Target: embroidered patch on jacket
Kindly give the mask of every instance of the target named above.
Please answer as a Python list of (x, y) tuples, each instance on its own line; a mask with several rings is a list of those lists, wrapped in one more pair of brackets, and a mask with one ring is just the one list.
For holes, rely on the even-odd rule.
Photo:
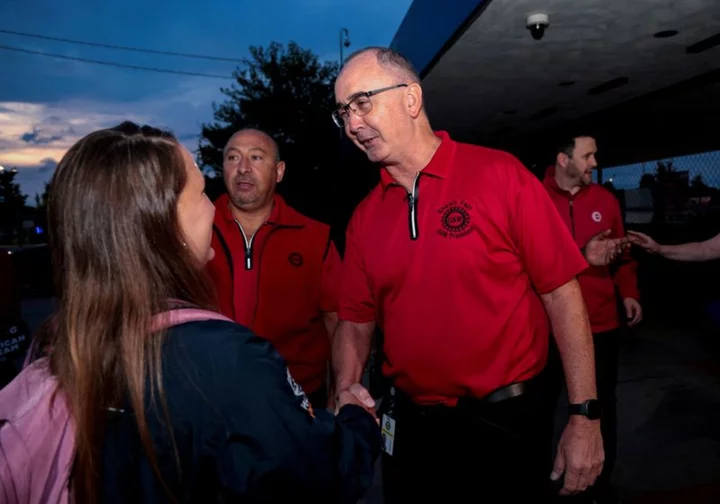
[(288, 262), (289, 260), (290, 264), (296, 267), (300, 267), (302, 266), (304, 262), (303, 257), (300, 253), (296, 252), (291, 252), (288, 257)]
[(302, 388), (295, 380), (292, 376), (290, 372), (289, 368), (286, 369), (287, 375), (287, 380), (292, 389), (295, 396), (302, 398), (301, 406), (309, 413), (312, 418), (315, 418), (314, 412), (311, 404), (308, 397), (304, 392)]

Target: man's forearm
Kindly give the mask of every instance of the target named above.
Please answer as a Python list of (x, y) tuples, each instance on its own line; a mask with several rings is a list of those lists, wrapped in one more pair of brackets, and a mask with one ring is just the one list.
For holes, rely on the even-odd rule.
[(323, 321), (330, 342), (331, 348), (333, 340), (337, 327), (338, 321), (339, 321), (337, 312), (323, 312)]
[[(720, 252), (714, 250), (704, 242), (693, 242), (677, 245), (661, 245), (659, 249), (658, 254), (668, 259), (672, 260), (690, 262), (697, 262), (711, 260), (720, 257)], [(713, 251), (715, 254), (713, 257)]]
[(591, 330), (586, 308), (578, 282), (574, 279), (548, 294), (543, 295), (542, 299), (551, 322), (552, 329), (563, 364), (570, 403), (578, 403), (597, 398), (594, 352)]
[(339, 321), (332, 344), (332, 367), (334, 372), (336, 391), (341, 391), (353, 384), (361, 381), (363, 372), (369, 356), (375, 323), (358, 324), (344, 321)]

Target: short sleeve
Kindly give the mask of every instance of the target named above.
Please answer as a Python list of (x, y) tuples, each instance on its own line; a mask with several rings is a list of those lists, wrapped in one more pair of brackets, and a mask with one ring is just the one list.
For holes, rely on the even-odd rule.
[(370, 287), (360, 244), (359, 213), (358, 208), (349, 223), (346, 235), (346, 248), (342, 266), (342, 272), (339, 293), (339, 306), (338, 315), (340, 320), (357, 323), (367, 323), (375, 320), (375, 304), (373, 295)]
[(342, 273), (342, 262), (340, 256), (334, 243), (331, 240), (324, 261), (321, 276), (320, 303), (320, 311), (327, 313), (338, 312), (338, 301), (340, 281), (340, 276)]
[(511, 158), (508, 168), (508, 192), (510, 203), (510, 231), (518, 252), (534, 288), (540, 294), (549, 293), (567, 283), (588, 267), (587, 263), (541, 182), (515, 158)]

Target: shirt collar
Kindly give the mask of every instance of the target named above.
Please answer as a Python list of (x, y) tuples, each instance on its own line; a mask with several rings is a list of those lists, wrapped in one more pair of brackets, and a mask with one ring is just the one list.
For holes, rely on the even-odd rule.
[[(448, 178), (451, 167), (452, 160), (455, 150), (456, 144), (445, 131), (438, 131), (434, 134), (441, 139), (441, 143), (428, 164), (422, 169), (421, 173), (443, 179)], [(380, 173), (380, 179), (383, 190), (386, 190), (390, 185), (398, 184), (385, 167), (382, 167)]]
[[(303, 226), (305, 223), (298, 212), (297, 212), (287, 204), (282, 196), (275, 194), (273, 197), (273, 207), (267, 223), (293, 227)], [(215, 204), (216, 210), (225, 221), (232, 223), (235, 219), (230, 209), (231, 201), (227, 193), (219, 197)]]

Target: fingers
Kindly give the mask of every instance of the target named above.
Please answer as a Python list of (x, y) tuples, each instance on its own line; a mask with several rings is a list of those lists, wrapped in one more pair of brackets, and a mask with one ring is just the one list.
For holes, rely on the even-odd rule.
[(564, 485), (559, 494), (564, 496), (573, 495), (582, 491), (586, 488), (581, 485), (581, 480), (585, 480), (584, 479), (578, 470), (568, 467), (565, 476)]
[(639, 305), (634, 305), (633, 308), (633, 312), (631, 321), (629, 322), (629, 326), (632, 327), (636, 325), (640, 322), (642, 321), (642, 310)]
[(642, 233), (635, 231), (629, 230), (627, 232), (630, 243), (641, 246), (641, 247), (645, 247), (649, 246), (652, 242), (649, 236)]
[(356, 397), (365, 407), (370, 409), (375, 407), (375, 401), (367, 390), (361, 385), (356, 383), (356, 384), (351, 385), (348, 391)]
[(628, 321), (628, 326), (632, 327), (638, 324), (642, 319), (642, 308), (640, 304), (634, 299), (629, 298), (625, 300), (626, 314)]
[(584, 491), (591, 486), (592, 486), (597, 478), (602, 467), (596, 460), (585, 460), (582, 464), (574, 465), (569, 465), (565, 473), (564, 485), (559, 495), (573, 495)]
[(558, 480), (561, 477), (565, 470), (565, 459), (563, 451), (559, 449), (556, 456), (550, 478), (554, 481)]

